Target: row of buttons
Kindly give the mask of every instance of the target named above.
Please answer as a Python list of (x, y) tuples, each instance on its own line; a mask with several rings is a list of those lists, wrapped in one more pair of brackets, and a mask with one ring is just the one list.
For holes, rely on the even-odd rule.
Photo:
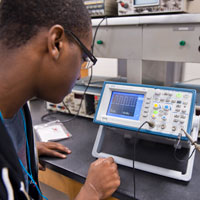
[[(159, 113), (159, 116), (166, 115), (164, 116), (168, 115), (168, 112), (166, 112), (163, 110), (158, 110), (160, 111), (156, 110), (153, 110), (153, 114), (155, 114), (155, 115)], [(149, 110), (147, 109), (146, 108), (143, 112), (143, 117), (147, 117), (148, 115)]]
[(156, 102), (163, 102), (170, 103), (174, 103), (186, 105), (189, 103), (187, 101), (183, 101), (183, 102), (179, 100), (173, 99), (162, 97), (159, 98), (155, 96), (154, 99)]
[(91, 5), (93, 6), (89, 5), (91, 6), (87, 6), (87, 9), (92, 9), (103, 8), (103, 5)]
[(182, 124), (184, 124), (185, 121), (183, 120), (179, 120), (175, 118), (175, 119), (172, 121), (176, 123), (179, 122)]
[(182, 110), (178, 108), (176, 108), (175, 111), (176, 112), (186, 113), (186, 109), (182, 109)]
[[(177, 130), (177, 126), (172, 126), (171, 130), (173, 131), (173, 132)], [(165, 129), (166, 128), (166, 124), (162, 124), (160, 127), (161, 129)]]
[[(163, 109), (166, 111), (171, 110), (171, 106), (167, 105), (163, 105)], [(161, 105), (160, 105), (156, 103), (155, 103), (153, 108), (156, 110), (161, 109)]]
[(104, 10), (89, 10), (89, 14), (92, 15), (103, 15), (104, 14)]
[[(180, 115), (176, 114), (175, 116), (174, 114), (174, 118), (179, 119), (177, 118), (186, 119), (186, 115)], [(167, 116), (168, 114), (168, 112), (160, 112), (161, 111), (163, 110), (160, 110), (159, 112), (159, 117), (160, 116)], [(153, 118), (157, 117), (156, 116), (157, 113), (158, 115), (158, 111), (156, 110), (154, 110), (152, 116), (155, 116)], [(146, 111), (145, 109), (144, 113), (148, 113), (147, 109)]]
[[(179, 135), (177, 134), (179, 133), (174, 131), (178, 131), (179, 128), (181, 128), (175, 125), (174, 124), (171, 128), (172, 133), (171, 131), (170, 134), (172, 134)], [(158, 125), (155, 127), (162, 129), (162, 130), (166, 129), (166, 124), (164, 123), (159, 125)], [(182, 127), (182, 126), (181, 125), (181, 127)]]
[(165, 91), (163, 94), (159, 89), (157, 91), (156, 89), (155, 95), (159, 95), (158, 96), (162, 94), (166, 96), (168, 96), (166, 95), (173, 96), (171, 95), (174, 93), (170, 92)]
[(148, 115), (149, 110), (151, 102), (151, 99), (153, 99), (149, 96), (147, 96), (146, 99), (147, 99), (145, 103), (146, 103), (144, 107), (145, 107), (144, 111), (143, 112), (143, 117), (147, 117)]
[(176, 119), (180, 117), (182, 119), (186, 119), (186, 115), (176, 115), (178, 114), (174, 115), (174, 119), (175, 117)]
[[(164, 122), (165, 121), (167, 120), (167, 116), (166, 115), (162, 115), (161, 118)], [(157, 117), (157, 115), (155, 114), (153, 114), (151, 115), (152, 119), (156, 119)]]
[[(174, 132), (179, 130), (178, 129), (182, 128), (181, 127), (183, 128), (183, 125), (174, 125), (171, 127), (171, 131), (173, 131), (169, 133), (172, 134), (178, 135), (178, 132)], [(163, 130), (167, 128), (167, 124), (163, 122), (164, 123), (158, 124), (156, 124), (155, 128), (156, 126), (158, 130), (159, 128)]]
[(159, 89), (155, 91), (155, 95), (159, 96), (162, 95), (171, 97), (173, 94), (177, 94), (174, 96), (177, 98), (184, 98), (186, 99), (190, 96), (188, 94), (184, 94), (179, 92), (180, 93), (175, 93), (171, 91), (169, 91), (161, 92)]
[[(179, 104), (177, 104), (175, 110), (175, 112), (179, 112), (186, 113), (187, 110), (185, 109), (186, 107), (185, 105), (184, 108), (181, 109), (181, 105)], [(162, 106), (165, 111), (167, 111), (171, 110), (171, 106), (169, 105), (164, 105)], [(156, 103), (155, 103), (153, 107), (155, 110), (161, 109), (161, 105), (160, 105)], [(144, 108), (149, 108), (147, 106)]]

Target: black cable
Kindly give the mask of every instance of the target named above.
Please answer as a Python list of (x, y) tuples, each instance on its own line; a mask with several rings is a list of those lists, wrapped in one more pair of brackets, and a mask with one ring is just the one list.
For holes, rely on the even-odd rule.
[(173, 155), (176, 161), (181, 162), (185, 162), (189, 160), (193, 155), (196, 149), (194, 148), (192, 152), (188, 157), (189, 158), (183, 159), (181, 159), (177, 157), (177, 150), (181, 140), (181, 135), (182, 137), (181, 133), (178, 137), (178, 140), (176, 145), (175, 146), (174, 150)]
[(57, 117), (53, 116), (55, 117), (51, 117), (54, 119), (51, 120), (47, 120), (46, 118), (53, 115), (56, 115), (58, 113), (56, 111), (52, 111), (49, 113), (45, 114), (41, 117), (41, 121), (45, 122), (49, 122), (55, 120), (57, 120)]
[[(136, 139), (138, 138), (135, 138), (134, 141), (133, 156), (133, 182), (134, 194), (134, 198), (132, 199), (136, 200), (136, 183), (135, 168), (135, 158), (136, 144)], [(139, 130), (139, 128), (137, 132), (136, 134), (138, 134)]]
[(97, 26), (94, 34), (92, 46), (91, 45), (92, 52), (93, 54), (94, 49), (94, 45), (95, 43), (97, 32), (101, 24), (107, 17), (106, 16), (104, 17), (103, 18), (99, 23)]
[(62, 102), (64, 106), (67, 110), (69, 114), (72, 114), (69, 108), (65, 103), (64, 100)]
[(134, 139), (133, 155), (133, 180), (134, 194), (133, 200), (137, 200), (136, 197), (136, 183), (135, 168), (135, 159), (136, 147), (136, 143), (138, 138), (137, 137), (141, 128), (147, 123), (150, 124), (148, 123), (150, 122), (146, 121), (143, 123), (142, 124), (138, 129), (136, 133), (136, 135)]
[(82, 103), (85, 96), (85, 94), (90, 84), (92, 77), (92, 73), (93, 71), (91, 66), (91, 73), (90, 78), (87, 85), (85, 89), (82, 97), (81, 100), (78, 111), (77, 112), (72, 118), (62, 121), (59, 123), (64, 123), (69, 122), (73, 120), (78, 116), (81, 109)]
[(193, 155), (196, 150), (195, 147), (192, 152), (188, 157), (189, 158), (183, 159), (178, 158), (176, 154), (177, 152), (177, 148), (175, 148), (174, 152), (173, 156), (174, 155), (175, 160), (177, 160), (179, 162), (185, 162), (189, 160)]
[[(91, 79), (90, 79), (86, 88), (85, 89), (82, 97), (81, 100), (78, 111), (77, 112), (74, 116), (68, 119), (61, 121), (57, 122), (60, 123), (64, 123), (69, 122), (75, 119), (79, 114), (81, 108), (82, 102), (84, 98), (85, 93), (89, 86), (89, 83)], [(49, 116), (55, 114), (57, 114), (57, 112), (53, 112), (55, 113), (48, 113), (42, 116), (41, 119), (41, 120), (47, 122), (51, 122), (45, 119), (48, 115)], [(65, 107), (65, 104), (64, 105)]]

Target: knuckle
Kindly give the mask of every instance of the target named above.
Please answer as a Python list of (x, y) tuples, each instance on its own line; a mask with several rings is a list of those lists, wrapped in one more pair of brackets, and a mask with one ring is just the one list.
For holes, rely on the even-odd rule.
[(113, 157), (109, 157), (108, 159), (112, 162), (114, 162), (114, 161)]
[(116, 170), (113, 166), (112, 168), (111, 166), (110, 171), (112, 174), (115, 174)]
[(115, 172), (114, 177), (116, 180), (119, 179), (119, 175), (116, 173)]
[(91, 168), (95, 166), (95, 162), (92, 162), (90, 165)]
[(110, 167), (112, 172), (115, 173), (117, 172), (117, 166), (115, 165), (113, 165)]
[(119, 178), (116, 182), (116, 186), (119, 187), (121, 182)]
[(116, 164), (114, 163), (113, 162), (113, 167), (115, 170), (116, 171), (117, 171), (117, 167), (118, 168)]

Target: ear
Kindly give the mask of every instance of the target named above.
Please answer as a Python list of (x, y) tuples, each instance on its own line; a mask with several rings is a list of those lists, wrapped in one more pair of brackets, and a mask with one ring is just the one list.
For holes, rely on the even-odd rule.
[(53, 25), (49, 31), (48, 38), (48, 49), (50, 54), (54, 60), (58, 60), (60, 55), (60, 53), (63, 47), (64, 37), (65, 36), (63, 27), (59, 25), (54, 25), (54, 27)]

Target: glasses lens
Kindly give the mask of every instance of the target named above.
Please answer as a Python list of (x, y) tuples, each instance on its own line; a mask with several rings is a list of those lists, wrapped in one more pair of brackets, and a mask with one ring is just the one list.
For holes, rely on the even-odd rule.
[(81, 68), (84, 69), (90, 69), (93, 65), (93, 61), (92, 63), (89, 59), (89, 61), (85, 61), (82, 65)]

